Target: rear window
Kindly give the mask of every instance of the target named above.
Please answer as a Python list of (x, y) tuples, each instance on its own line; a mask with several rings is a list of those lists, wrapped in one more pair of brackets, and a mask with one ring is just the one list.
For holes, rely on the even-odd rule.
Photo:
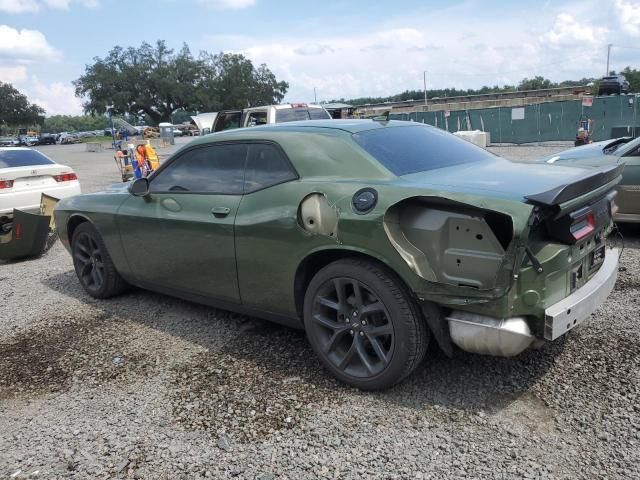
[(394, 174), (399, 176), (434, 169), (486, 160), (494, 157), (492, 154), (468, 142), (436, 128), (419, 125), (403, 127), (389, 127), (360, 132), (353, 135), (354, 140), (366, 151)]
[(287, 108), (283, 109), (276, 109), (276, 123), (288, 122), (302, 120), (309, 120), (309, 114), (306, 108)]
[(304, 120), (318, 120), (331, 119), (331, 117), (325, 109), (321, 108), (286, 108), (282, 109), (276, 109), (276, 123), (280, 123)]
[(317, 120), (330, 119), (332, 118), (328, 112), (323, 108), (309, 108), (309, 113), (311, 120)]
[(54, 164), (54, 162), (36, 150), (0, 150), (0, 168), (6, 168)]

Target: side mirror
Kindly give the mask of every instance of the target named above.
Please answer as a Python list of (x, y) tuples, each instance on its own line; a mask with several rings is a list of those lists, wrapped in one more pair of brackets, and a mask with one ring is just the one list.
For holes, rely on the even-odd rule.
[(149, 182), (147, 178), (143, 177), (135, 180), (133, 182), (129, 187), (129, 192), (134, 196), (141, 197), (145, 197), (149, 195)]

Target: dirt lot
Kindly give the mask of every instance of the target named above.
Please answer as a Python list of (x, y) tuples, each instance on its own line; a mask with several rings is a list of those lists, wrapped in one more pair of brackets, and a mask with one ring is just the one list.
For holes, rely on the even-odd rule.
[[(588, 324), (559, 341), (508, 360), (460, 353), (450, 360), (433, 347), (420, 369), (402, 384), (385, 393), (365, 393), (339, 385), (320, 366), (301, 332), (140, 290), (108, 301), (94, 301), (81, 290), (73, 271), (70, 257), (59, 243), (41, 259), (0, 265), (0, 295), (3, 301), (0, 317), (0, 478), (239, 478), (243, 479), (360, 478), (446, 479), (451, 478), (586, 478), (640, 478), (640, 338), (637, 313), (640, 306), (640, 230), (625, 227), (626, 247), (615, 291)], [(83, 145), (42, 147), (42, 151), (77, 170), (85, 192), (94, 191), (119, 180), (110, 152), (85, 154)], [(530, 159), (566, 148), (559, 146), (495, 147), (496, 152), (508, 158)]]

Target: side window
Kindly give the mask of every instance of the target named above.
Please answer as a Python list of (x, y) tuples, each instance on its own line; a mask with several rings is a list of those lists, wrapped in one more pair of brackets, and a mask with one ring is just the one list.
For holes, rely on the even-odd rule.
[(250, 144), (245, 175), (245, 193), (249, 193), (291, 180), (296, 179), (297, 175), (290, 165), (288, 161), (277, 147), (271, 144)]
[(212, 145), (193, 149), (186, 152), (172, 162), (155, 177), (150, 181), (150, 192), (187, 192), (233, 194), (243, 194), (244, 165), (247, 152), (247, 145), (237, 144), (222, 145)]
[(267, 124), (267, 111), (253, 111), (255, 112), (250, 112), (247, 118), (246, 126), (248, 127)]
[(240, 128), (241, 124), (240, 125), (242, 112), (229, 112), (220, 114), (216, 120), (214, 130), (215, 132), (238, 128)]

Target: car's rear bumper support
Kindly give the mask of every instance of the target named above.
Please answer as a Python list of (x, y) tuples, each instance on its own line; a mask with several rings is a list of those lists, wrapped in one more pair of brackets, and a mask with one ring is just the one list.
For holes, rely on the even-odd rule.
[(617, 249), (608, 249), (606, 253), (602, 266), (590, 280), (580, 288), (564, 299), (551, 306), (545, 310), (545, 325), (544, 336), (546, 340), (554, 340), (576, 326), (580, 324), (590, 316), (604, 301), (613, 289), (617, 278), (619, 253)]
[[(525, 317), (515, 317), (502, 319), (458, 310), (453, 310), (447, 317), (451, 339), (462, 350), (474, 353), (499, 356), (515, 356), (533, 344), (542, 341), (533, 334)], [(605, 300), (613, 289), (617, 277), (618, 265), (618, 249), (608, 249), (602, 266), (589, 281), (573, 293), (545, 310), (544, 340), (552, 341), (584, 322)]]

